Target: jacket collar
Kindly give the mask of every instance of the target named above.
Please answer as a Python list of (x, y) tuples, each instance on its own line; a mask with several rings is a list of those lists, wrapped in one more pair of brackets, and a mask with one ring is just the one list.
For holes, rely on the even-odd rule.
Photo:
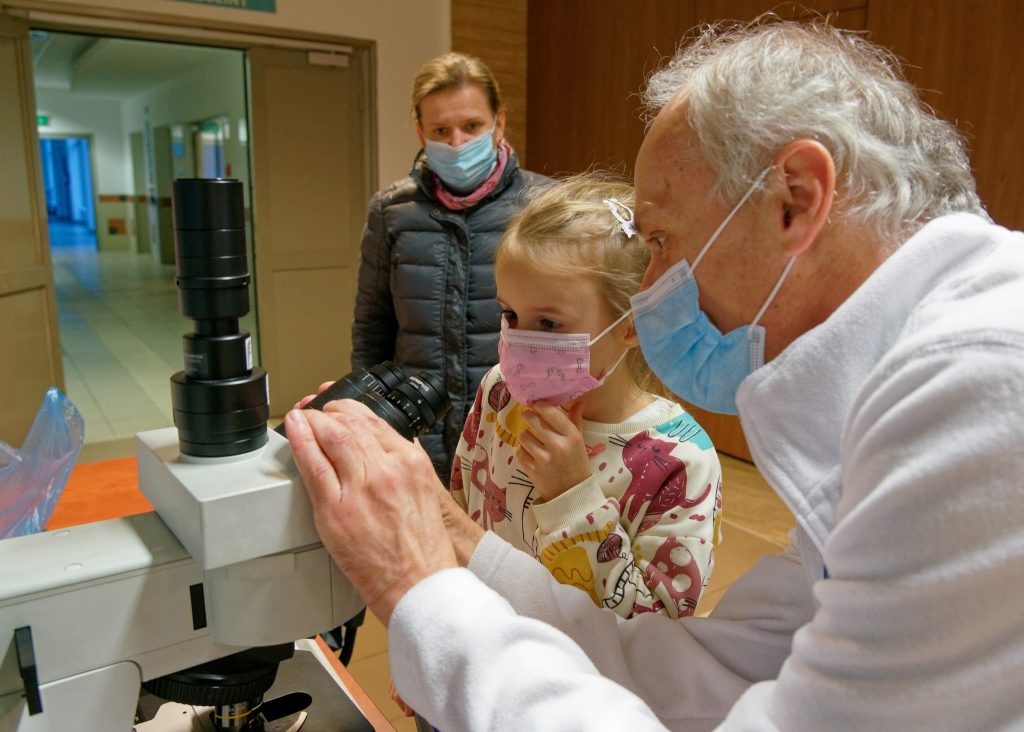
[(836, 521), (836, 510), (842, 487), (841, 448), (850, 412), (870, 373), (896, 343), (913, 312), (928, 293), (986, 247), (982, 244), (991, 224), (972, 214), (955, 214), (932, 220), (901, 246), (826, 321), (794, 341), (780, 355), (741, 382), (737, 397), (742, 426), (757, 467), (797, 518), (820, 552)]
[[(432, 172), (427, 165), (425, 150), (421, 149), (417, 154), (410, 172), (410, 176), (430, 201), (438, 202), (437, 197), (434, 192)], [(476, 206), (482, 205), (492, 200), (503, 193), (513, 182), (519, 170), (518, 158), (514, 149), (510, 148), (509, 157), (504, 171), (493, 191), (486, 197), (476, 204)]]

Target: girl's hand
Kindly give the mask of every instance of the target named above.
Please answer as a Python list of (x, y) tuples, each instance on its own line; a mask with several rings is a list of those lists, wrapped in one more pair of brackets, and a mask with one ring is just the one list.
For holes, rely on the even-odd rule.
[(591, 470), (585, 444), (581, 432), (583, 403), (576, 402), (567, 410), (539, 401), (523, 412), (523, 419), (527, 428), (521, 434), (516, 456), (531, 479), (541, 500), (551, 500), (590, 476)]

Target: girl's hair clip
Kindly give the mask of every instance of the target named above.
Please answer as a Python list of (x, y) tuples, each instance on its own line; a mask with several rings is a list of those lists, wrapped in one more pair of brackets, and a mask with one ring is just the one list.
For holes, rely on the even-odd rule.
[(634, 213), (631, 208), (614, 197), (609, 199), (603, 199), (603, 203), (608, 206), (610, 212), (614, 218), (618, 221), (623, 232), (627, 239), (634, 237), (637, 233), (634, 223)]

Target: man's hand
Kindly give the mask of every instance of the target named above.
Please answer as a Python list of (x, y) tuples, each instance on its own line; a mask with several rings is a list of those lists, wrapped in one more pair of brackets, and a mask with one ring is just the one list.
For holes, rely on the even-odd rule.
[(345, 399), (328, 403), (323, 413), (315, 410), (291, 411), (286, 417), (286, 428), (294, 457), (313, 507), (315, 524), (325, 548), (361, 594), (371, 611), (386, 624), (400, 598), (417, 582), (438, 571), (457, 566), (454, 549), (443, 522), (437, 492), (443, 490), (427, 455), (357, 401)]
[(540, 402), (523, 411), (523, 419), (527, 429), (522, 432), (516, 455), (543, 500), (551, 500), (591, 475), (589, 460), (581, 431), (583, 405), (579, 402), (574, 403), (567, 412), (560, 407)]
[(455, 552), (457, 560), (461, 566), (467, 566), (472, 555), (484, 534), (485, 530), (475, 522), (455, 500), (450, 493), (442, 488), (439, 493), (439, 503), (444, 524), (447, 530)]
[(300, 399), (293, 407), (293, 409), (300, 409), (307, 404), (335, 382), (329, 382), (324, 382), (317, 388), (317, 393), (308, 395)]

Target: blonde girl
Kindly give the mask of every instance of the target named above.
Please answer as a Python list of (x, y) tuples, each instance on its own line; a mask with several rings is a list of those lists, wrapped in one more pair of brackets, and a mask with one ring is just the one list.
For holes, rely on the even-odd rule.
[(539, 559), (558, 581), (578, 587), (600, 605), (625, 618), (648, 611), (675, 617), (692, 615), (713, 567), (721, 507), (721, 472), (718, 457), (705, 431), (679, 405), (651, 392), (652, 378), (643, 361), (629, 311), (629, 296), (638, 291), (649, 254), (632, 236), (632, 188), (597, 174), (584, 174), (531, 193), (505, 233), (496, 254), (495, 279), (502, 318), (498, 364), (483, 378), (457, 448), (451, 481), (452, 497), (483, 527)]

